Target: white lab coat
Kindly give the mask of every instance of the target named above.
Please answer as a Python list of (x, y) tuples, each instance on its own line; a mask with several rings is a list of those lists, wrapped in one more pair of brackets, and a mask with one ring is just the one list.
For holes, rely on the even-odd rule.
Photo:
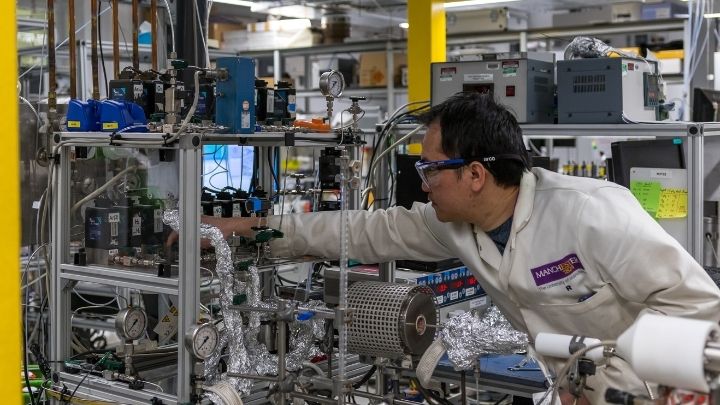
[[(439, 223), (431, 204), (417, 204), (410, 210), (395, 208), (373, 212), (355, 211), (349, 215), (349, 256), (366, 263), (382, 262), (396, 259), (435, 260), (457, 257), (467, 266), (514, 327), (528, 333), (532, 339), (541, 331), (608, 339), (616, 339), (641, 312), (652, 312), (717, 321), (720, 317), (720, 291), (702, 268), (675, 239), (665, 232), (643, 209), (627, 189), (610, 182), (566, 176), (536, 168), (522, 178), (509, 239), (503, 256), (485, 233), (467, 223)], [(282, 230), (286, 236), (272, 245), (274, 255), (313, 255), (330, 258), (339, 258), (339, 212), (285, 216)], [(603, 403), (605, 388), (609, 386), (640, 394), (645, 392), (640, 381), (623, 361), (614, 358), (587, 381), (594, 390), (585, 393), (593, 403)], [(546, 363), (558, 373), (562, 362), (545, 358)], [(280, 218), (273, 218), (269, 225), (277, 226)]]

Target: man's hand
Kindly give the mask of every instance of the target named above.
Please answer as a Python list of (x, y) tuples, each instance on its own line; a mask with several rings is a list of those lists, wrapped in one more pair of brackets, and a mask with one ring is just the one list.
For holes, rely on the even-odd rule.
[[(225, 239), (234, 233), (235, 235), (249, 237), (253, 237), (254, 232), (251, 228), (260, 225), (260, 218), (244, 217), (222, 218), (211, 216), (202, 216), (201, 219), (202, 223), (208, 224), (217, 227), (222, 233)], [(178, 234), (174, 230), (169, 236), (166, 242), (167, 247), (178, 241)], [(209, 242), (204, 238), (202, 242), (202, 247), (209, 247)], [(262, 224), (266, 224), (264, 218)]]

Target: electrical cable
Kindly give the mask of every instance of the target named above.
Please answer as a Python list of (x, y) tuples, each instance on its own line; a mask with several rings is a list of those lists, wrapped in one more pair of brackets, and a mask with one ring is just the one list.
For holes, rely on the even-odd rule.
[(160, 385), (143, 380), (143, 383), (147, 385), (151, 385), (152, 386), (157, 387), (160, 392), (164, 393), (164, 390)]
[(99, 187), (89, 194), (72, 206), (71, 211), (70, 209), (71, 216), (83, 205), (89, 201), (94, 199), (105, 191), (105, 190), (118, 181), (124, 178), (125, 175), (130, 172), (135, 172), (138, 168), (138, 166), (134, 165), (126, 168), (113, 177), (104, 184)]
[[(99, 48), (102, 68), (105, 84), (106, 93), (106, 97), (109, 97), (110, 93), (109, 92), (109, 84), (106, 69), (104, 56), (102, 39), (101, 32), (102, 32), (101, 25), (101, 19), (98, 11), (97, 20), (97, 25)], [(98, 10), (102, 7), (102, 0), (98, 0)]]
[(172, 48), (172, 54), (176, 54), (175, 34), (173, 17), (172, 16), (168, 0), (164, 0), (164, 1), (168, 15), (171, 30)]
[(210, 66), (209, 49), (205, 37), (206, 35), (203, 29), (203, 24), (201, 20), (199, 8), (198, 3), (199, 0), (192, 0), (194, 5), (196, 19), (199, 26), (201, 42), (205, 56), (205, 68), (209, 68)]
[[(399, 139), (394, 143), (386, 148), (377, 158), (374, 163), (370, 168), (368, 172), (368, 178), (372, 178), (374, 176), (375, 164), (380, 161), (383, 156), (389, 153), (396, 147), (403, 142), (414, 135), (422, 129), (426, 128), (424, 125), (420, 125)], [(374, 187), (368, 186), (363, 192), (363, 197), (361, 207), (366, 206), (369, 193)]]
[(373, 365), (368, 371), (365, 375), (362, 376), (359, 380), (352, 384), (354, 389), (358, 389), (364, 385), (370, 380), (377, 369), (377, 365)]
[(543, 404), (550, 393), (550, 400), (552, 403), (556, 396), (560, 385), (563, 379), (567, 377), (570, 370), (575, 362), (581, 357), (591, 350), (601, 347), (608, 346), (615, 346), (617, 341), (611, 340), (606, 340), (596, 344), (587, 346), (573, 353), (567, 360), (558, 374), (553, 384), (543, 396), (539, 402)]
[[(279, 181), (277, 176), (274, 171), (273, 164), (274, 147), (269, 147), (267, 150), (267, 157), (269, 169), (273, 179), (276, 191), (279, 191)], [(271, 187), (271, 193), (273, 187)]]
[[(75, 388), (68, 399), (67, 402), (71, 402), (74, 396), (78, 389), (93, 370), (95, 369), (96, 365), (92, 365), (90, 369), (76, 386)], [(110, 352), (108, 352), (97, 362), (100, 363), (103, 361), (109, 356)]]

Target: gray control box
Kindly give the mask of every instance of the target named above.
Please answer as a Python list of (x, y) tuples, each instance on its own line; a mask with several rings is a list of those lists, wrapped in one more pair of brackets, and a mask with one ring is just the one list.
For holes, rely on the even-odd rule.
[(471, 91), (494, 94), (497, 101), (513, 112), (519, 123), (552, 123), (554, 119), (553, 109), (554, 105), (554, 54), (544, 53), (511, 52), (513, 53), (487, 54), (481, 56), (481, 60), (435, 63), (431, 65), (432, 79), (431, 100), (433, 105), (437, 105), (458, 92)]
[(619, 57), (617, 58), (592, 58), (557, 61), (557, 70), (558, 123), (568, 123), (581, 124), (590, 123), (599, 124), (626, 123), (644, 121), (657, 121), (659, 108), (662, 97), (657, 72), (657, 62), (639, 59)]

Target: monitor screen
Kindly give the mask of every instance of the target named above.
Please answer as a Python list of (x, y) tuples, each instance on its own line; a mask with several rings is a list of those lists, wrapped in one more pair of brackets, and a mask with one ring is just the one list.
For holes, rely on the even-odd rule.
[(612, 157), (612, 168), (609, 172), (612, 176), (610, 180), (625, 187), (629, 187), (630, 179), (630, 171), (632, 167), (653, 168), (685, 169), (685, 157), (683, 147), (683, 143), (681, 138), (664, 138), (666, 139), (645, 140), (614, 142), (611, 145)]
[(692, 117), (692, 121), (697, 122), (715, 122), (720, 121), (718, 114), (718, 105), (720, 105), (720, 91), (714, 90), (695, 88), (693, 92)]
[(253, 173), (254, 153), (254, 148), (250, 146), (226, 145), (203, 145), (203, 187), (207, 187), (215, 190), (221, 190), (228, 186), (233, 188), (247, 191), (250, 185)]

